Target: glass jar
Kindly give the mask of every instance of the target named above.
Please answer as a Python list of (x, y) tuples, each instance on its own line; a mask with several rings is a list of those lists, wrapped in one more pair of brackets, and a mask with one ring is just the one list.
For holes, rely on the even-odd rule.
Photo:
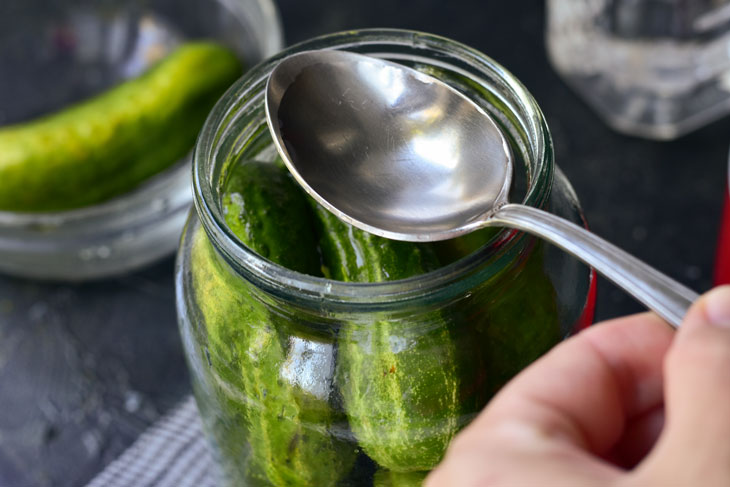
[(730, 52), (727, 45), (730, 40), (730, 0), (547, 0), (547, 47), (553, 67), (597, 112), (613, 128), (629, 134), (656, 139), (672, 139), (713, 121), (730, 112)]
[(176, 270), (177, 305), (182, 339), (205, 429), (229, 485), (386, 485), (390, 482), (417, 482), (440, 460), (451, 437), (477, 414), (492, 394), (513, 375), (559, 341), (592, 321), (594, 282), (592, 270), (563, 253), (519, 231), (499, 230), (475, 251), (435, 271), (404, 280), (378, 283), (347, 283), (297, 273), (266, 260), (243, 245), (226, 225), (221, 206), (221, 184), (232, 165), (252, 160), (273, 162), (277, 156), (264, 119), (264, 89), (268, 74), (283, 56), (308, 49), (345, 49), (405, 64), (445, 80), (490, 112), (508, 136), (517, 160), (512, 198), (552, 211), (580, 224), (583, 220), (574, 192), (554, 164), (552, 144), (545, 121), (533, 98), (512, 75), (485, 55), (453, 41), (427, 34), (398, 30), (364, 30), (333, 34), (295, 45), (256, 67), (236, 83), (210, 113), (194, 153), (193, 172), (195, 207), (183, 235)]
[[(110, 1), (86, 0), (9, 0), (0, 3), (0, 104), (0, 125), (20, 123), (97, 94), (126, 79), (140, 74), (151, 64), (185, 40), (205, 38), (215, 40), (231, 48), (248, 68), (282, 48), (283, 40), (278, 12), (271, 0), (188, 0), (172, 2), (165, 0), (132, 0)], [(40, 213), (0, 211), (0, 272), (25, 277), (62, 280), (78, 280), (102, 277), (137, 268), (174, 252), (192, 202), (189, 155), (127, 193), (98, 204), (72, 210)]]

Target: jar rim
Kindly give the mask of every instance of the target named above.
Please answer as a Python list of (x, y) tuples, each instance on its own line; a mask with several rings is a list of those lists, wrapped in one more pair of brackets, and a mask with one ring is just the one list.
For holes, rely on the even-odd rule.
[[(264, 259), (241, 243), (226, 225), (217, 192), (220, 169), (216, 164), (225, 130), (243, 107), (263, 102), (263, 98), (245, 99), (246, 93), (254, 87), (264, 86), (271, 70), (281, 59), (295, 52), (316, 49), (365, 49), (369, 55), (395, 57), (386, 47), (408, 47), (419, 52), (418, 60), (453, 70), (459, 69), (443, 60), (427, 56), (444, 53), (487, 78), (489, 73), (500, 81), (502, 90), (507, 90), (528, 116), (520, 121), (529, 132), (528, 137), (536, 156), (526, 161), (529, 170), (527, 190), (521, 203), (544, 208), (550, 194), (554, 170), (552, 142), (545, 119), (537, 103), (520, 81), (494, 60), (479, 51), (447, 38), (415, 31), (398, 29), (363, 29), (323, 35), (294, 45), (252, 68), (225, 93), (210, 113), (200, 134), (193, 153), (193, 184), (195, 208), (205, 230), (217, 251), (238, 274), (272, 293), (303, 302), (343, 302), (351, 306), (360, 303), (369, 305), (384, 304), (441, 296), (445, 292), (455, 296), (474, 284), (473, 279), (483, 280), (485, 265), (494, 272), (505, 268), (534, 238), (516, 230), (502, 229), (481, 249), (463, 258), (432, 271), (406, 279), (374, 283), (358, 283), (338, 281), (299, 273)], [(379, 46), (384, 53), (372, 52)], [(470, 78), (475, 75), (464, 71)]]

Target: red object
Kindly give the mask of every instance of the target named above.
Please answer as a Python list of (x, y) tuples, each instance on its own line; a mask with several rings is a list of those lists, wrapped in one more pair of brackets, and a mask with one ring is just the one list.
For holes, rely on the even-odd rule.
[(596, 298), (596, 275), (595, 270), (591, 269), (589, 289), (586, 303), (580, 316), (573, 328), (577, 332), (593, 324)]
[(715, 277), (715, 285), (726, 284), (730, 284), (730, 196), (726, 193), (723, 215), (720, 231), (716, 256)]

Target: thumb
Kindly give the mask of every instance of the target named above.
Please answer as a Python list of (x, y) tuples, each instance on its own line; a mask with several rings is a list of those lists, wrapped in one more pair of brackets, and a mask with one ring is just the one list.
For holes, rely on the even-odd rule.
[(665, 358), (665, 403), (666, 421), (663, 434), (647, 463), (662, 463), (660, 470), (673, 478), (664, 479), (680, 485), (691, 485), (699, 479), (703, 479), (703, 485), (730, 485), (730, 286), (722, 286), (715, 289), (702, 296), (689, 310)]

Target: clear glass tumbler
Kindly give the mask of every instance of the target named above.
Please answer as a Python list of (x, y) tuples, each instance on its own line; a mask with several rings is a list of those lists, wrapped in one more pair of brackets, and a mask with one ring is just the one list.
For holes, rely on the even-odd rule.
[(656, 139), (672, 139), (717, 119), (730, 111), (730, 0), (547, 0), (546, 42), (550, 59), (555, 69), (597, 112), (612, 128), (629, 134)]

